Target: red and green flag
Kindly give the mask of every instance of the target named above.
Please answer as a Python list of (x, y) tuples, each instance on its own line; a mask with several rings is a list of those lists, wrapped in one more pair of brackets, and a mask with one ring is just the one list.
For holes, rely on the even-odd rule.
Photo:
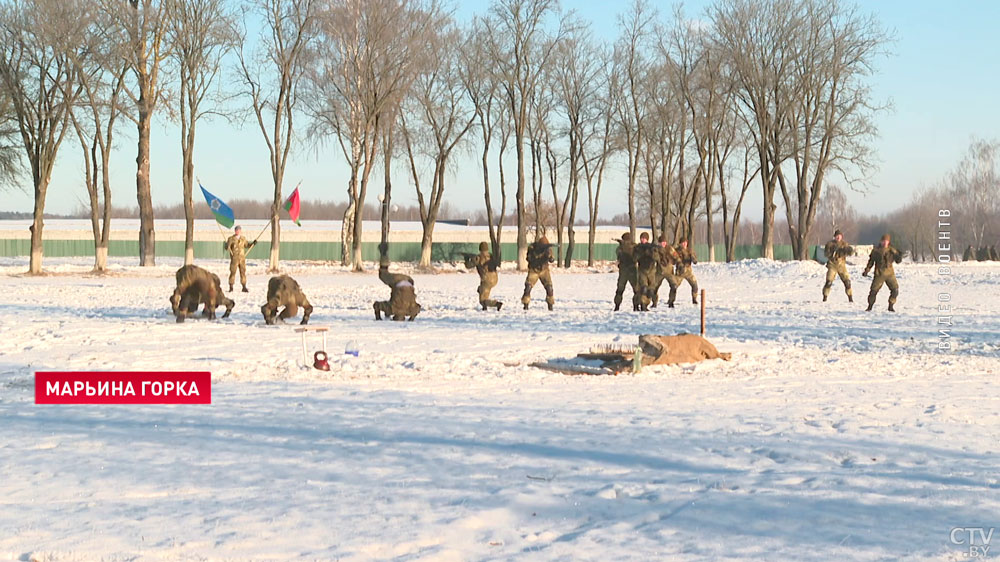
[(291, 219), (299, 226), (301, 226), (299, 218), (300, 214), (300, 198), (298, 188), (296, 188), (285, 202), (284, 209), (288, 212)]

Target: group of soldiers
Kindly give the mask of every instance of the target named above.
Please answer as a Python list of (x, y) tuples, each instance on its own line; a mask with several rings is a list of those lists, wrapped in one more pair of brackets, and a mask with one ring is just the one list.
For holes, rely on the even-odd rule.
[(963, 261), (1000, 261), (1000, 253), (995, 245), (989, 246), (981, 246), (978, 250), (970, 244), (965, 250), (963, 254)]
[[(894, 264), (901, 263), (903, 255), (901, 251), (891, 245), (891, 236), (885, 233), (872, 251), (862, 276), (868, 277), (870, 271), (874, 269), (874, 276), (870, 287), (867, 311), (872, 311), (879, 291), (886, 285), (890, 291), (888, 310), (894, 312), (894, 308), (899, 292), (899, 285), (894, 272)], [(855, 249), (844, 241), (842, 232), (838, 229), (834, 234), (834, 238), (825, 245), (824, 252), (827, 259), (827, 274), (822, 293), (824, 303), (828, 300), (835, 279), (839, 277), (843, 283), (849, 302), (854, 303), (850, 277), (846, 267), (846, 257), (855, 255)]]
[(619, 272), (614, 300), (614, 310), (619, 312), (626, 286), (631, 286), (633, 293), (633, 311), (646, 311), (657, 306), (659, 290), (665, 280), (669, 286), (668, 308), (674, 308), (677, 290), (683, 281), (687, 281), (691, 289), (692, 303), (697, 304), (698, 286), (692, 267), (697, 261), (697, 257), (687, 238), (681, 238), (676, 248), (669, 245), (665, 236), (660, 234), (657, 244), (651, 244), (649, 233), (641, 232), (639, 244), (634, 243), (630, 233), (626, 232), (617, 240), (619, 244), (616, 253)]
[[(614, 299), (614, 310), (619, 312), (626, 286), (631, 286), (633, 311), (645, 311), (657, 307), (659, 291), (665, 280), (669, 287), (668, 308), (674, 308), (678, 288), (685, 281), (690, 285), (692, 304), (698, 304), (698, 283), (691, 266), (698, 263), (696, 254), (685, 237), (675, 246), (669, 245), (665, 236), (660, 235), (656, 244), (651, 243), (649, 233), (641, 233), (638, 244), (627, 231), (618, 241), (616, 253), (619, 274)], [(204, 315), (213, 320), (217, 306), (226, 306), (223, 318), (229, 317), (235, 303), (225, 296), (218, 276), (197, 266), (187, 265), (176, 272), (176, 288), (170, 299), (172, 310), (179, 323), (204, 304)], [(416, 302), (414, 279), (409, 275), (389, 272), (388, 244), (380, 244), (379, 279), (390, 288), (389, 300), (373, 302), (374, 318), (412, 321), (423, 308)], [(296, 281), (286, 274), (269, 279), (267, 302), (260, 308), (267, 325), (296, 316), (300, 307), (303, 311), (302, 325), (308, 322), (312, 307)], [(890, 290), (888, 311), (893, 311), (900, 289), (892, 266), (902, 261), (903, 253), (891, 245), (890, 235), (885, 234), (872, 252), (862, 275), (866, 277), (875, 270), (868, 297), (868, 311), (872, 310), (878, 293), (884, 284)], [(555, 299), (549, 264), (554, 261), (552, 246), (544, 235), (528, 246), (526, 255), (528, 268), (521, 302), (525, 310), (529, 309), (532, 288), (540, 281), (545, 291), (548, 310), (554, 310)], [(465, 254), (466, 268), (477, 270), (480, 280), (477, 291), (481, 308), (501, 310), (503, 303), (489, 296), (498, 281), (499, 258), (492, 255), (488, 242), (481, 242), (478, 254)], [(845, 242), (841, 230), (823, 247), (827, 260), (827, 273), (822, 291), (823, 301), (827, 301), (836, 278), (841, 278), (849, 302), (854, 302), (851, 281), (846, 265), (846, 258), (855, 254), (855, 249)], [(230, 255), (229, 291), (233, 291), (235, 279), (238, 271), (243, 292), (248, 292), (246, 273), (246, 254), (257, 242), (247, 242), (238, 226), (224, 244)]]

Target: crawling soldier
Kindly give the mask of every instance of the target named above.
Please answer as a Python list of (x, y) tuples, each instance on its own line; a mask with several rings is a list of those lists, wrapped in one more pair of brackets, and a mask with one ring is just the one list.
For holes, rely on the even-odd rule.
[[(287, 275), (271, 277), (268, 284), (267, 301), (261, 308), (266, 324), (271, 325), (276, 324), (276, 317), (282, 321), (297, 315), (299, 306), (303, 308), (303, 317), (300, 324), (304, 325), (308, 323), (313, 308), (297, 282), (291, 277)], [(279, 314), (277, 310), (284, 307)]]
[(219, 277), (213, 273), (194, 265), (187, 265), (178, 269), (175, 275), (176, 287), (170, 299), (172, 311), (180, 324), (189, 315), (195, 312), (200, 304), (204, 304), (203, 315), (210, 319), (216, 319), (215, 310), (217, 306), (224, 305), (226, 310), (222, 318), (228, 318), (236, 302), (224, 296)]
[(381, 320), (383, 314), (395, 321), (407, 320), (412, 321), (420, 311), (421, 307), (415, 300), (415, 292), (413, 278), (404, 274), (393, 274), (388, 271), (389, 261), (387, 253), (388, 245), (383, 242), (379, 247), (381, 255), (380, 260), (379, 279), (391, 289), (390, 299), (386, 301), (377, 301), (373, 303), (374, 313), (377, 320)]

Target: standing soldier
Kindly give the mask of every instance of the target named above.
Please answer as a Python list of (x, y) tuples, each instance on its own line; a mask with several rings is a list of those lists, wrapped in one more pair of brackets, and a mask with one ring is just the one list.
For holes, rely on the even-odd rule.
[(533, 286), (540, 280), (545, 288), (548, 310), (553, 310), (554, 304), (554, 293), (548, 264), (554, 261), (551, 250), (552, 245), (548, 243), (547, 237), (543, 236), (528, 246), (527, 251), (528, 272), (525, 283), (525, 289), (521, 300), (524, 310), (528, 310), (530, 301), (530, 293)]
[(630, 285), (633, 291), (634, 296), (637, 291), (637, 277), (636, 260), (634, 254), (635, 245), (629, 232), (625, 232), (619, 241), (619, 245), (616, 251), (619, 271), (616, 292), (614, 297), (615, 311), (619, 311), (626, 285)]
[(825, 245), (824, 250), (827, 260), (827, 270), (825, 283), (822, 291), (824, 303), (828, 300), (835, 278), (839, 276), (844, 285), (849, 301), (853, 303), (853, 296), (850, 278), (846, 266), (845, 257), (855, 255), (855, 249), (844, 241), (841, 230), (837, 229), (834, 234), (834, 238)]
[(895, 311), (894, 307), (898, 294), (898, 284), (894, 272), (893, 264), (902, 262), (902, 253), (890, 245), (890, 234), (884, 234), (879, 243), (872, 251), (867, 265), (862, 275), (867, 277), (869, 271), (874, 267), (874, 274), (869, 294), (867, 311), (872, 311), (877, 295), (883, 284), (887, 285), (890, 291), (888, 311)]
[(689, 248), (689, 242), (687, 238), (681, 238), (679, 243), (675, 250), (678, 260), (675, 266), (675, 276), (676, 286), (672, 286), (669, 297), (668, 306), (672, 308), (675, 301), (676, 294), (676, 290), (683, 280), (687, 280), (691, 288), (692, 300), (693, 304), (698, 304), (697, 298), (698, 290), (697, 280), (692, 269), (692, 265), (697, 263), (697, 258), (693, 248)]
[(648, 311), (656, 283), (656, 271), (659, 254), (657, 247), (649, 243), (649, 233), (643, 232), (640, 236), (640, 244), (635, 247), (634, 253), (637, 264), (638, 274), (638, 289), (633, 298), (633, 308), (641, 311)]
[(229, 290), (232, 292), (237, 270), (238, 268), (242, 287), (242, 292), (249, 292), (247, 287), (246, 268), (246, 252), (256, 244), (256, 241), (248, 243), (246, 239), (241, 235), (241, 226), (236, 226), (234, 230), (234, 234), (225, 241), (224, 248), (230, 253), (230, 263)]
[[(680, 261), (679, 257), (673, 247), (668, 244), (666, 236), (662, 233), (658, 239), (659, 246), (658, 250), (657, 277), (657, 281), (653, 292), (651, 308), (656, 308), (658, 301), (658, 292), (664, 280), (668, 282), (671, 294), (676, 294), (676, 289), (679, 284), (678, 279), (673, 275), (674, 265)], [(668, 303), (668, 308), (675, 308), (672, 299)]]
[(489, 244), (484, 241), (479, 244), (479, 255), (467, 254), (466, 266), (469, 268), (476, 268), (480, 278), (480, 284), (478, 288), (479, 301), (484, 311), (491, 307), (495, 307), (499, 312), (503, 303), (489, 298), (491, 289), (497, 285), (498, 281), (498, 275), (497, 271), (500, 260), (495, 260), (489, 251)]

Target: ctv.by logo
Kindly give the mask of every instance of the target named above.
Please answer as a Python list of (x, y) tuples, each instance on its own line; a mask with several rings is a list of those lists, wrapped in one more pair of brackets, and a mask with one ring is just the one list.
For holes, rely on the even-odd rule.
[(990, 544), (992, 539), (995, 528), (987, 528), (957, 527), (950, 530), (950, 539), (952, 544), (960, 546), (968, 550), (962, 554), (968, 558), (986, 558), (991, 548)]

